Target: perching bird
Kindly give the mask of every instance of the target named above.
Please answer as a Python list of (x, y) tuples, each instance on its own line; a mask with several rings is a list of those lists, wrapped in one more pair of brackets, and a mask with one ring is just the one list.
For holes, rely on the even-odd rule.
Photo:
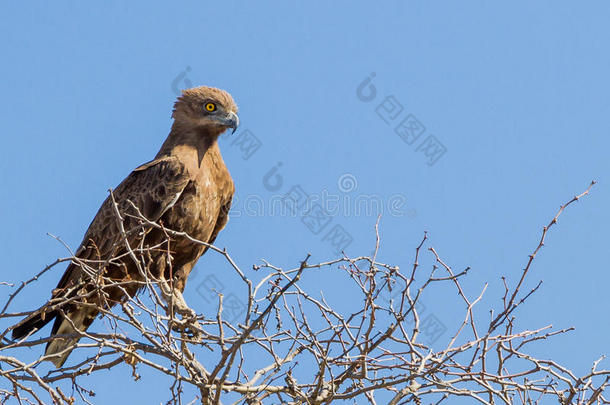
[[(175, 103), (172, 117), (174, 121), (170, 132), (154, 160), (134, 169), (104, 202), (90, 225), (78, 250), (52, 294), (52, 298), (46, 305), (15, 326), (12, 333), (13, 339), (20, 339), (34, 332), (55, 318), (51, 336), (76, 334), (75, 327), (82, 332), (89, 327), (102, 308), (107, 308), (132, 296), (142, 287), (142, 283), (128, 281), (141, 281), (146, 277), (129, 254), (125, 240), (133, 250), (140, 246), (152, 247), (162, 244), (159, 248), (149, 249), (149, 271), (153, 278), (171, 280), (178, 302), (184, 302), (181, 295), (190, 271), (208, 247), (178, 236), (172, 236), (168, 242), (167, 234), (161, 229), (136, 218), (140, 214), (151, 221), (161, 224), (163, 228), (185, 233), (198, 240), (211, 244), (226, 224), (235, 187), (220, 153), (217, 139), (227, 128), (235, 131), (239, 123), (236, 104), (230, 95), (223, 90), (207, 87), (199, 87), (183, 91)], [(62, 366), (78, 340), (78, 336), (52, 339), (46, 346), (45, 354), (58, 368)], [(96, 293), (96, 279), (105, 278), (103, 294)], [(113, 286), (108, 280), (122, 282), (121, 287)], [(168, 265), (168, 251), (171, 256), (171, 266)], [(123, 220), (119, 221), (118, 212)]]

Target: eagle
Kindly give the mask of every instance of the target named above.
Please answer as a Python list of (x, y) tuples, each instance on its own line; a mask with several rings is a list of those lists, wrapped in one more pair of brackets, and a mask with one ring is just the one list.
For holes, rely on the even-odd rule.
[[(79, 333), (87, 330), (102, 308), (108, 308), (133, 296), (146, 284), (141, 282), (149, 277), (155, 280), (165, 280), (164, 291), (174, 298), (178, 309), (188, 310), (182, 296), (189, 273), (226, 225), (234, 191), (234, 184), (221, 155), (217, 140), (222, 133), (231, 128), (234, 133), (239, 124), (236, 104), (230, 94), (217, 88), (202, 86), (182, 91), (175, 103), (172, 114), (173, 122), (169, 135), (153, 160), (136, 168), (114, 189), (103, 203), (87, 230), (81, 243), (47, 303), (13, 327), (12, 336), (14, 340), (24, 339), (54, 319), (51, 337), (45, 349), (45, 358), (60, 369), (79, 340)], [(142, 246), (147, 248), (147, 264), (145, 272), (133, 251)]]

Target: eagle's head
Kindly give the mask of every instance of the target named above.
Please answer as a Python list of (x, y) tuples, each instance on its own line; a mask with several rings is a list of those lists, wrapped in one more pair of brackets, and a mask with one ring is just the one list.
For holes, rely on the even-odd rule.
[(237, 106), (230, 94), (223, 90), (210, 87), (202, 86), (184, 90), (175, 103), (172, 115), (176, 123), (183, 127), (199, 129), (216, 136), (230, 128), (235, 132), (239, 124), (239, 119), (237, 115)]

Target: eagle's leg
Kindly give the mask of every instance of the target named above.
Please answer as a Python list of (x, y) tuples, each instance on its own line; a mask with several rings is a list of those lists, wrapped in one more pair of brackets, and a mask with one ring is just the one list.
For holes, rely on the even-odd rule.
[(168, 311), (171, 311), (172, 316), (180, 315), (181, 319), (180, 321), (174, 319), (173, 322), (172, 329), (185, 333), (188, 338), (197, 341), (202, 341), (203, 331), (198, 321), (196, 312), (188, 306), (179, 288), (172, 288), (167, 280), (162, 279), (159, 284), (164, 299), (168, 305)]
[(182, 294), (179, 290), (175, 289), (173, 299), (174, 311), (180, 315), (184, 324), (179, 327), (186, 334), (188, 338), (200, 342), (203, 336), (203, 330), (198, 321), (196, 312), (187, 305)]

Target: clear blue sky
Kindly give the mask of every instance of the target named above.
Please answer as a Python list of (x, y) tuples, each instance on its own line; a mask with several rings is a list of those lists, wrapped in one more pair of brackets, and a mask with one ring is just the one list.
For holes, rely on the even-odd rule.
[[(541, 289), (519, 313), (522, 329), (552, 324), (558, 328), (576, 326), (576, 331), (536, 347), (540, 356), (553, 357), (582, 374), (608, 348), (610, 295), (608, 291), (609, 168), (610, 3), (600, 1), (577, 4), (568, 1), (514, 2), (504, 5), (483, 1), (450, 2), (390, 1), (376, 4), (341, 1), (296, 4), (278, 1), (272, 6), (243, 2), (106, 2), (102, 5), (71, 2), (1, 3), (0, 121), (2, 138), (0, 219), (1, 279), (14, 282), (30, 275), (67, 252), (45, 233), (57, 234), (75, 248), (104, 197), (136, 166), (151, 159), (168, 133), (175, 90), (192, 84), (220, 87), (232, 93), (240, 108), (241, 130), (232, 137), (220, 139), (222, 152), (237, 186), (237, 202), (231, 221), (217, 240), (245, 268), (263, 258), (282, 266), (292, 266), (309, 251), (317, 261), (337, 256), (327, 236), (338, 224), (349, 233), (348, 255), (368, 254), (373, 247), (376, 212), (357, 211), (357, 201), (382, 201), (382, 260), (407, 267), (425, 229), (429, 232), (432, 244), (453, 268), (472, 267), (465, 290), (477, 295), (484, 281), (491, 283), (481, 309), (499, 305), (502, 274), (514, 282), (539, 237), (541, 226), (549, 221), (563, 201), (584, 190), (592, 178), (600, 181), (588, 198), (570, 208), (550, 234), (526, 286), (545, 280)], [(340, 207), (311, 231), (300, 216), (286, 217), (271, 211), (273, 196), (287, 194), (295, 185), (310, 195), (337, 195)], [(168, 398), (167, 386), (150, 376), (119, 391), (98, 389), (97, 403), (109, 403), (131, 395), (142, 403), (157, 403)], [(453, 291), (444, 290), (425, 298), (426, 308), (452, 330), (463, 312)], [(193, 307), (203, 310), (209, 305), (197, 291), (206, 275), (224, 267), (219, 257), (202, 258), (185, 293)], [(348, 298), (332, 274), (318, 274), (303, 281), (313, 291), (323, 290), (333, 302)], [(41, 304), (56, 283), (63, 268), (48, 275), (16, 305), (23, 309)], [(394, 129), (414, 116), (426, 131), (400, 137)], [(424, 152), (433, 135), (446, 151), (432, 166)], [(358, 85), (374, 71), (375, 99), (357, 96)], [(130, 376), (127, 367), (99, 377), (106, 384)], [(218, 274), (228, 293), (233, 289), (230, 277)], [(254, 207), (262, 200), (264, 211), (254, 216)], [(255, 140), (261, 142), (257, 151), (245, 147)]]

